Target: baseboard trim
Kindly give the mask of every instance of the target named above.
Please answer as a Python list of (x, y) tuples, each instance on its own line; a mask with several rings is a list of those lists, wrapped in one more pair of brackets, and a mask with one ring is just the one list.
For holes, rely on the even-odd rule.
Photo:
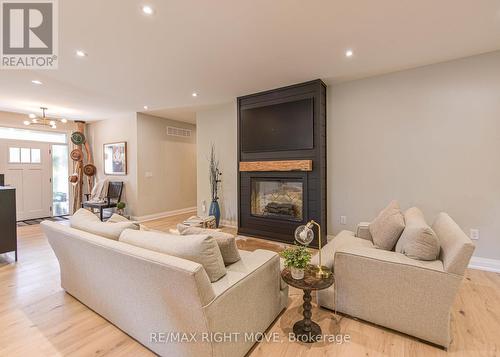
[(473, 256), (471, 259), (468, 267), (471, 269), (483, 270), (484, 271), (500, 273), (500, 260), (487, 258), (477, 257)]
[(149, 215), (141, 216), (132, 216), (131, 218), (136, 221), (143, 222), (159, 219), (187, 213), (196, 213), (197, 208), (195, 207), (189, 207), (187, 208), (179, 209), (177, 210), (167, 211)]
[(220, 223), (221, 226), (232, 228), (237, 228), (237, 226), (236, 221), (228, 220), (221, 220)]

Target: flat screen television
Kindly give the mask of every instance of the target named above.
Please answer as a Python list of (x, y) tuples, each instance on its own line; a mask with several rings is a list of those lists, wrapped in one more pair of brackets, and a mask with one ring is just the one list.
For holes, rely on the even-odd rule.
[(314, 145), (313, 138), (313, 118), (314, 114), (313, 110), (313, 98), (299, 100), (261, 107), (242, 110), (240, 114), (241, 126), (241, 150), (244, 152), (258, 152), (313, 149)]

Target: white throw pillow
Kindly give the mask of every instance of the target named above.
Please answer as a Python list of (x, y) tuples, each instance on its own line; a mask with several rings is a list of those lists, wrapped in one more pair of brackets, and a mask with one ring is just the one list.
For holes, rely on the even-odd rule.
[(114, 240), (118, 240), (122, 232), (126, 229), (132, 229), (136, 230), (140, 228), (135, 223), (128, 221), (126, 222), (110, 223), (101, 222), (98, 217), (88, 210), (81, 208), (74, 215), (70, 217), (70, 226), (73, 228)]
[(374, 245), (378, 248), (390, 251), (392, 251), (405, 227), (404, 217), (401, 212), (397, 201), (392, 201), (385, 209), (381, 211), (377, 217), (369, 224), (369, 229)]
[(200, 234), (209, 235), (215, 238), (221, 252), (225, 265), (233, 264), (241, 259), (234, 235), (216, 230), (197, 227), (191, 227), (178, 224), (177, 227), (182, 236), (198, 235)]
[(214, 238), (207, 235), (181, 236), (155, 232), (124, 230), (120, 236), (119, 241), (143, 248), (197, 262), (203, 266), (211, 282), (217, 281), (226, 274), (226, 270), (220, 250)]
[(411, 258), (420, 260), (431, 261), (435, 260), (438, 258), (440, 250), (440, 244), (437, 236), (430, 226), (426, 223), (425, 218), (421, 210), (413, 206), (404, 213), (406, 226), (396, 246), (396, 252), (402, 253)]

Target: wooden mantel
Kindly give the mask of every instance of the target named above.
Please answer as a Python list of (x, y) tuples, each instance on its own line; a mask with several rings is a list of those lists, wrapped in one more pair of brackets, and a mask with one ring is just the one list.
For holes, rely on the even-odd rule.
[(282, 171), (312, 171), (312, 160), (287, 160), (283, 161), (243, 161), (239, 163), (239, 171), (242, 172), (261, 171), (259, 172)]

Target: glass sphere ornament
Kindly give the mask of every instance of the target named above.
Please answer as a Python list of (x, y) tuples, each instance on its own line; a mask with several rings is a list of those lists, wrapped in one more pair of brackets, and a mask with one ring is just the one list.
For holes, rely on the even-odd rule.
[(305, 225), (300, 225), (302, 226), (297, 227), (294, 235), (297, 242), (302, 245), (307, 246), (311, 243), (314, 238), (314, 233), (312, 229), (311, 229)]

